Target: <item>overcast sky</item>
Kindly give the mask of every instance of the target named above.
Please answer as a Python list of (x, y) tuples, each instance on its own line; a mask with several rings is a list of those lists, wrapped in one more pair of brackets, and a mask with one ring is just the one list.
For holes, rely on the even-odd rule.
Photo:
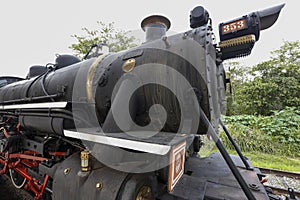
[(172, 24), (170, 30), (176, 32), (181, 32), (189, 29), (189, 13), (196, 5), (202, 5), (208, 10), (213, 22), (215, 34), (219, 34), (217, 28), (219, 23), (224, 22), (249, 13), (283, 3), (286, 3), (277, 22), (274, 26), (262, 32), (260, 39), (255, 46), (251, 55), (245, 58), (239, 59), (239, 61), (248, 65), (253, 65), (269, 58), (269, 52), (273, 50), (278, 49), (284, 40), (293, 41), (299, 40), (300, 33), (299, 22), (299, 1), (295, 0), (269, 0), (265, 1), (259, 0), (244, 1), (238, 0), (188, 0), (184, 1), (166, 0), (148, 0), (150, 1), (136, 0), (119, 1), (107, 0), (103, 1), (97, 0), (31, 0), (13, 0), (9, 1), (1, 1), (0, 8), (1, 35), (0, 40), (1, 62), (1, 75), (13, 75), (25, 77), (29, 67), (36, 64), (43, 65), (54, 61), (56, 53), (62, 54), (67, 53), (73, 54), (69, 46), (76, 41), (71, 35), (76, 34), (82, 34), (81, 28), (86, 27), (92, 29), (97, 27), (96, 21), (109, 22), (115, 22), (115, 27), (125, 30), (135, 30), (140, 28), (140, 23), (143, 18), (151, 14), (161, 14), (169, 18)]

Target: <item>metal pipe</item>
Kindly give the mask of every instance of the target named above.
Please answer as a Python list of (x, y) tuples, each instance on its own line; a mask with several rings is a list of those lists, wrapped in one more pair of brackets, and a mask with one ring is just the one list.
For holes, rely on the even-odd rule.
[(43, 100), (59, 97), (63, 95), (61, 94), (55, 94), (53, 95), (45, 96), (33, 97), (29, 97), (21, 99), (17, 99), (13, 100), (5, 101), (2, 102), (1, 105), (13, 103), (23, 103), (39, 100)]
[(166, 17), (158, 15), (153, 15), (144, 19), (141, 24), (142, 29), (145, 31), (146, 35), (146, 42), (152, 41), (158, 39), (159, 39), (166, 35), (167, 30), (169, 29), (171, 24), (169, 20)]
[(240, 149), (234, 140), (226, 127), (224, 123), (220, 120), (220, 123), (226, 135), (231, 143), (234, 147), (239, 156), (244, 164), (247, 170), (252, 170), (254, 169), (250, 166), (245, 157), (242, 153)]

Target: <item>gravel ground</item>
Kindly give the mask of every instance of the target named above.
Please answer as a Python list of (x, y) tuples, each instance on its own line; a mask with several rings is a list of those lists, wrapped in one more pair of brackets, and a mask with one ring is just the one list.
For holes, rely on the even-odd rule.
[(10, 179), (6, 176), (2, 175), (0, 175), (0, 199), (3, 200), (33, 200), (33, 198), (25, 191), (20, 189), (16, 189), (12, 184)]
[(289, 188), (293, 188), (296, 191), (300, 191), (300, 181), (292, 178), (286, 177), (281, 177), (273, 175), (267, 175), (266, 177), (268, 180), (268, 182), (264, 184), (285, 189)]

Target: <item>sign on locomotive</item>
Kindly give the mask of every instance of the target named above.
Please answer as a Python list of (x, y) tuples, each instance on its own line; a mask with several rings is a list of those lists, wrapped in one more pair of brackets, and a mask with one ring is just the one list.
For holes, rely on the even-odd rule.
[[(0, 77), (0, 174), (8, 174), (14, 186), (28, 191), (37, 199), (118, 199), (122, 200), (161, 199), (269, 199), (269, 195), (260, 182), (259, 173), (241, 153), (220, 119), (220, 115), (225, 108), (225, 94), (226, 82), (225, 71), (222, 64), (224, 60), (249, 55), (254, 45), (259, 39), (260, 31), (268, 28), (275, 23), (284, 4), (252, 13), (219, 25), (220, 43), (216, 43), (209, 14), (203, 7), (199, 6), (193, 9), (190, 14), (190, 24), (191, 30), (170, 36), (165, 35), (171, 24), (167, 18), (157, 15), (145, 18), (141, 25), (146, 35), (146, 41), (141, 45), (128, 50), (116, 53), (100, 53), (97, 57), (89, 56), (83, 61), (73, 56), (67, 55), (59, 55), (54, 64), (31, 67), (26, 79), (11, 77)], [(202, 145), (200, 135), (207, 134), (216, 144), (221, 153), (214, 153), (206, 158), (200, 158), (198, 153)], [(229, 156), (218, 136), (218, 130), (220, 123), (241, 156)]]

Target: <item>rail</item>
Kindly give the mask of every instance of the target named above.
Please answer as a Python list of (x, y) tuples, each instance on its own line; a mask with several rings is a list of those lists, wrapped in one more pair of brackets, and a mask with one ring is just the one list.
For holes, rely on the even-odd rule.
[[(286, 177), (292, 179), (297, 183), (299, 184), (295, 184), (300, 186), (300, 173), (296, 172), (292, 172), (280, 170), (266, 168), (258, 167), (258, 168), (262, 174), (268, 175), (272, 175), (278, 177)], [(270, 188), (274, 194), (281, 195), (290, 195), (291, 191), (291, 190), (287, 188), (291, 188), (295, 190), (293, 192), (295, 196), (300, 197), (300, 193), (299, 188), (295, 188), (291, 187), (288, 185), (285, 186), (285, 188), (279, 187), (277, 185), (275, 186), (271, 184), (269, 184), (265, 185), (266, 188)]]
[(266, 174), (273, 174), (277, 176), (281, 176), (293, 178), (299, 180), (300, 180), (300, 173), (294, 172), (285, 171), (281, 170), (272, 169), (266, 168), (258, 167), (261, 172), (261, 173)]

